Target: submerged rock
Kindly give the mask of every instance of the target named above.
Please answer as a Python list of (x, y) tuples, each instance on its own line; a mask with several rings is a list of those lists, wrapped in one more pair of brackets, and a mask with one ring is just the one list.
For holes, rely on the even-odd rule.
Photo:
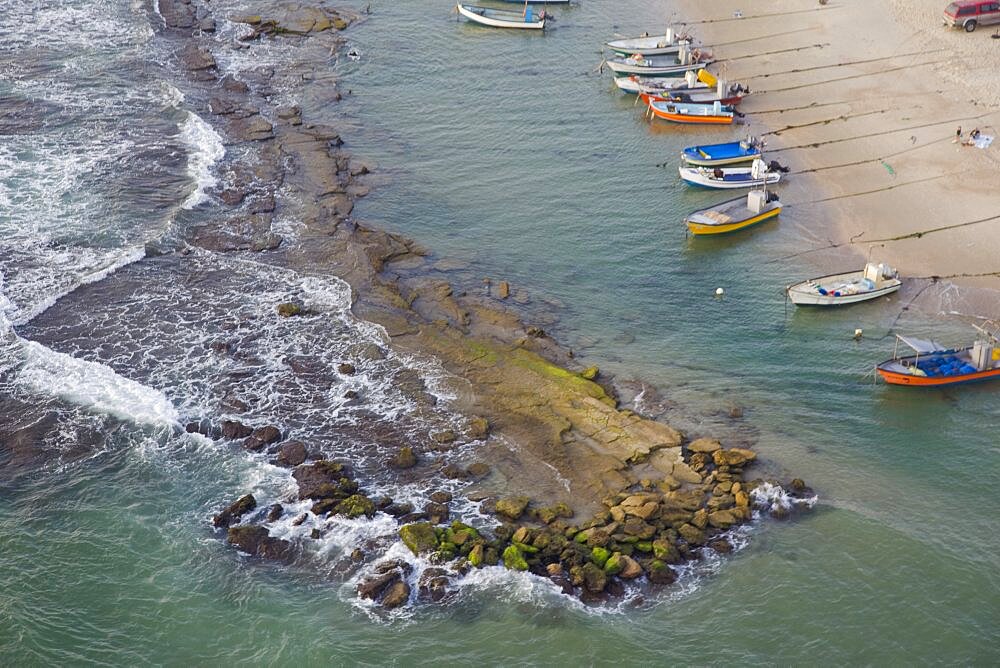
[(386, 609), (393, 609), (401, 606), (408, 602), (410, 594), (410, 587), (405, 581), (399, 580), (390, 585), (386, 591), (381, 601), (382, 607)]
[(303, 313), (303, 307), (301, 304), (293, 302), (285, 302), (277, 305), (276, 310), (278, 315), (284, 317), (290, 317), (300, 315)]
[(307, 453), (305, 445), (299, 441), (288, 441), (280, 446), (278, 452), (275, 463), (281, 466), (294, 467), (303, 463), (307, 457)]
[(236, 440), (241, 438), (245, 438), (253, 432), (253, 428), (246, 425), (238, 421), (224, 420), (221, 425), (223, 438), (230, 440)]
[(248, 494), (240, 498), (218, 514), (213, 517), (213, 525), (218, 528), (227, 528), (232, 524), (238, 522), (243, 515), (252, 511), (256, 508), (257, 503), (255, 498), (252, 494)]
[(270, 536), (266, 528), (258, 525), (241, 526), (229, 527), (227, 534), (227, 540), (244, 552), (266, 559), (289, 563), (294, 557), (293, 545), (288, 541)]
[(391, 465), (400, 469), (408, 469), (414, 467), (417, 463), (417, 457), (412, 448), (408, 446), (403, 446), (391, 460)]

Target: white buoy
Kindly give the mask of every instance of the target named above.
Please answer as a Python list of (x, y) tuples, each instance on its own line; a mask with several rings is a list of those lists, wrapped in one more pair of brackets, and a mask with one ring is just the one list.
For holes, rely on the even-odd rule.
[(718, 287), (715, 291), (715, 295), (718, 296), (723, 296), (725, 291), (722, 287)]
[(854, 332), (854, 338), (855, 340), (859, 340), (862, 338), (863, 334), (863, 329), (861, 328), (856, 328)]

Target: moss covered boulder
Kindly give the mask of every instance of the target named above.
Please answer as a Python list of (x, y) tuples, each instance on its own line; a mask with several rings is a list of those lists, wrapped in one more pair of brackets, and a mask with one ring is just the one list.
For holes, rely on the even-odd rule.
[(520, 518), (529, 504), (529, 498), (522, 496), (515, 497), (506, 497), (497, 501), (496, 506), (496, 513), (512, 520), (516, 520)]
[(661, 539), (652, 542), (652, 550), (655, 558), (668, 564), (680, 563), (681, 559), (680, 553), (676, 546), (670, 541)]
[(476, 568), (482, 567), (484, 563), (485, 550), (484, 545), (481, 543), (476, 545), (469, 551), (468, 560), (471, 565)]
[(664, 585), (671, 584), (676, 581), (676, 574), (670, 566), (659, 560), (652, 560), (647, 567), (647, 576), (651, 583)]
[(335, 514), (342, 515), (352, 519), (362, 516), (371, 518), (375, 515), (376, 509), (374, 502), (365, 496), (360, 494), (354, 494), (339, 502), (334, 509)]
[(402, 526), (399, 530), (399, 534), (402, 541), (411, 551), (414, 555), (418, 555), (431, 552), (437, 549), (438, 545), (438, 538), (433, 526), (428, 522), (420, 522)]
[(560, 502), (553, 506), (541, 508), (537, 512), (538, 519), (546, 524), (550, 524), (560, 518), (568, 519), (573, 517), (574, 513), (572, 509), (567, 504)]
[(605, 547), (594, 547), (591, 551), (591, 561), (600, 567), (604, 568), (611, 555), (611, 553)]
[(502, 555), (504, 565), (508, 570), (528, 571), (528, 565), (520, 549), (515, 545), (509, 545), (504, 550)]
[(603, 591), (607, 585), (608, 578), (604, 570), (593, 563), (587, 563), (582, 566), (580, 571), (585, 589), (593, 593), (598, 593)]
[(605, 573), (609, 575), (617, 575), (621, 572), (623, 565), (622, 561), (624, 556), (620, 552), (616, 552), (606, 559), (603, 565)]

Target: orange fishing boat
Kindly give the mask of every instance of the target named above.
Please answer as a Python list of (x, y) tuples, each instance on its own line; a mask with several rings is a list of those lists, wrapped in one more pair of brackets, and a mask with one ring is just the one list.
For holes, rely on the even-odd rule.
[(996, 331), (989, 331), (982, 327), (977, 327), (981, 334), (972, 346), (960, 349), (946, 349), (937, 342), (897, 335), (897, 348), (900, 341), (914, 350), (916, 354), (903, 356), (894, 353), (893, 358), (880, 364), (876, 368), (879, 375), (889, 384), (922, 387), (947, 386), (1000, 378), (1000, 351)]
[(673, 122), (692, 124), (733, 124), (736, 112), (730, 107), (726, 107), (717, 101), (711, 104), (703, 104), (668, 101), (657, 101), (651, 98), (647, 104), (651, 114), (657, 118)]

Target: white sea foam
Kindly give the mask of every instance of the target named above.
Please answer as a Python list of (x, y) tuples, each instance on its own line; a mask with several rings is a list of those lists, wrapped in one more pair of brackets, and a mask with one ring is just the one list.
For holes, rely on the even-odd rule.
[(182, 208), (192, 209), (208, 199), (206, 191), (216, 185), (218, 181), (212, 170), (214, 165), (226, 154), (222, 139), (208, 123), (189, 110), (186, 119), (181, 123), (179, 137), (190, 149), (188, 156), (188, 174), (196, 185), (195, 189), (182, 204)]
[(780, 510), (789, 511), (797, 507), (813, 508), (818, 500), (818, 496), (804, 498), (792, 497), (783, 487), (765, 481), (751, 491), (750, 496), (755, 506), (768, 511)]
[(175, 408), (162, 392), (121, 376), (105, 365), (76, 358), (50, 349), (36, 342), (23, 340), (24, 365), (19, 372), (16, 382), (42, 394), (59, 397), (92, 410), (146, 425), (173, 427), (179, 423), (179, 416)]

